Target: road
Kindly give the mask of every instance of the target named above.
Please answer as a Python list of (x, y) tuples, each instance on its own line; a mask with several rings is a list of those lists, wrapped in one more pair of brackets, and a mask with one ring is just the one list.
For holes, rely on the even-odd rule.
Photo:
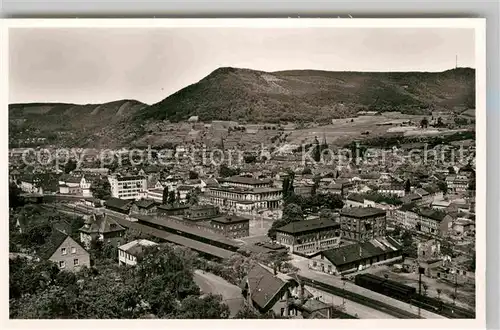
[(233, 285), (222, 278), (213, 274), (199, 270), (194, 271), (194, 281), (200, 288), (203, 293), (210, 293), (215, 294), (222, 295), (224, 302), (228, 305), (230, 312), (230, 317), (233, 317), (240, 310), (244, 303), (244, 299), (241, 293), (241, 289), (237, 286)]

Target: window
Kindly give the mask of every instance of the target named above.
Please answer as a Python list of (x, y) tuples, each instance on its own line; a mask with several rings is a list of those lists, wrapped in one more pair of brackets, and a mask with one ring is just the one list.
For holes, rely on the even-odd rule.
[(61, 253), (62, 255), (66, 255), (67, 253), (67, 249), (65, 248), (61, 248)]
[(65, 268), (65, 261), (59, 261), (59, 267), (61, 268)]
[(75, 247), (71, 247), (71, 253), (74, 254), (76, 253), (76, 248)]
[(74, 266), (79, 266), (79, 260), (78, 259), (74, 259)]

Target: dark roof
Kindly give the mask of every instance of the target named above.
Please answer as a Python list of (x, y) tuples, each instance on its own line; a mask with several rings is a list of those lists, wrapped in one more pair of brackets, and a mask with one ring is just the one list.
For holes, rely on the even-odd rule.
[(340, 266), (361, 260), (385, 254), (385, 253), (402, 250), (402, 244), (390, 237), (383, 239), (376, 239), (366, 242), (352, 244), (321, 252), (324, 256), (327, 259), (336, 266)]
[(114, 232), (123, 231), (125, 230), (117, 221), (110, 217), (106, 215), (97, 215), (93, 214), (85, 223), (84, 226), (79, 229), (82, 232), (90, 234), (91, 233), (95, 233), (104, 234)]
[(447, 214), (444, 212), (439, 211), (429, 208), (422, 208), (417, 211), (418, 214), (424, 217), (425, 217), (438, 221), (442, 221), (445, 217)]
[(141, 176), (125, 176), (121, 177), (117, 177), (117, 181), (126, 181), (141, 180), (146, 178), (142, 176)]
[(137, 207), (142, 208), (143, 208), (147, 209), (152, 207), (155, 206), (155, 201), (151, 200), (139, 200), (134, 203)]
[(415, 191), (415, 193), (421, 196), (428, 196), (429, 194), (430, 193), (422, 188), (417, 188)]
[(362, 195), (356, 194), (352, 194), (347, 197), (347, 200), (355, 201), (360, 203), (364, 203), (364, 197), (360, 196)]
[(53, 230), (51, 235), (46, 242), (40, 249), (39, 254), (42, 259), (49, 259), (54, 253), (61, 245), (66, 239), (68, 235), (56, 229), (54, 230)]
[(222, 235), (205, 230), (195, 227), (183, 224), (169, 218), (152, 217), (147, 215), (136, 214), (132, 216), (140, 221), (141, 221), (164, 227), (193, 236), (196, 236), (236, 247), (240, 246), (233, 240), (227, 238)]
[(199, 210), (212, 209), (217, 208), (213, 205), (203, 204), (196, 204), (198, 205), (193, 205), (188, 208), (191, 210)]
[(336, 228), (340, 228), (340, 224), (328, 219), (315, 219), (313, 220), (306, 220), (293, 222), (286, 225), (277, 229), (278, 232), (283, 232), (292, 234), (296, 234), (330, 228), (332, 229)]
[(409, 195), (405, 195), (402, 199), (409, 202), (414, 201), (421, 199), (421, 196), (416, 194), (407, 194)]
[(226, 259), (233, 255), (233, 252), (208, 244), (192, 239), (178, 235), (165, 232), (166, 231), (161, 230), (134, 222), (133, 222), (116, 217), (116, 221), (124, 226), (161, 239), (172, 243), (180, 245), (185, 246), (195, 251), (211, 255), (222, 259)]
[(105, 201), (105, 206), (107, 206), (124, 210), (129, 210), (133, 202), (133, 201), (116, 198), (112, 197)]
[(363, 208), (359, 207), (361, 208), (344, 208), (340, 211), (340, 215), (341, 215), (358, 218), (363, 218), (382, 215), (386, 215), (386, 211), (381, 209), (369, 207)]
[(188, 209), (189, 207), (188, 205), (174, 204), (175, 205), (169, 204), (164, 204), (160, 205), (156, 208), (163, 210), (175, 210), (184, 209)]
[(251, 177), (237, 176), (233, 176), (226, 178), (220, 179), (220, 181), (234, 183), (246, 184), (251, 185), (265, 184), (269, 184), (271, 181), (271, 179), (256, 179)]
[(286, 282), (276, 277), (269, 271), (260, 265), (257, 264), (249, 270), (247, 277), (248, 288), (254, 303), (263, 311), (270, 308), (269, 304), (272, 300), (287, 284)]
[(215, 222), (228, 224), (231, 223), (235, 223), (246, 222), (250, 220), (247, 218), (242, 217), (234, 215), (223, 215), (225, 216), (217, 217), (210, 220)]

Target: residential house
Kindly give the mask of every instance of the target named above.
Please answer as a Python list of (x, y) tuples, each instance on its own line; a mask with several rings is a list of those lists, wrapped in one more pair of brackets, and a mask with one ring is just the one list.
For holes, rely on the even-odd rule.
[(92, 197), (91, 186), (91, 182), (86, 179), (84, 175), (68, 175), (62, 176), (59, 180), (59, 193), (61, 194), (80, 195), (84, 197)]
[(110, 211), (111, 213), (115, 212), (120, 215), (128, 215), (130, 214), (130, 210), (133, 204), (133, 201), (129, 200), (125, 200), (111, 197), (107, 200), (106, 200), (104, 204), (107, 211)]
[(428, 205), (432, 203), (434, 198), (433, 194), (429, 193), (429, 192), (422, 188), (419, 188), (415, 189), (414, 193), (421, 197), (422, 201), (422, 204), (424, 204)]
[(339, 245), (340, 244), (341, 236), (340, 224), (328, 219), (316, 219), (314, 220), (308, 220), (290, 223), (280, 228), (276, 229), (276, 239), (277, 243), (287, 247), (291, 253), (296, 253), (305, 255), (309, 255), (318, 251), (330, 249)]
[(448, 190), (448, 192), (453, 193), (463, 193), (467, 191), (468, 183), (469, 185), (469, 180), (467, 176), (463, 175), (448, 175), (445, 180), (447, 184)]
[(426, 241), (422, 242), (418, 242), (417, 247), (417, 255), (419, 260), (423, 261), (428, 260), (432, 260), (440, 257), (441, 256), (440, 245), (441, 247), (440, 241), (435, 239), (433, 239)]
[(164, 204), (157, 206), (157, 213), (158, 215), (175, 216), (184, 215), (187, 210), (189, 209), (189, 205), (175, 203), (173, 204)]
[(363, 241), (371, 240), (371, 239), (379, 237), (384, 237), (386, 234), (387, 219), (386, 218), (386, 211), (376, 208), (369, 207), (365, 208), (343, 208), (340, 212), (340, 224), (343, 238), (348, 240)]
[(39, 194), (43, 194), (43, 188), (41, 187), (40, 180), (36, 177), (32, 175), (26, 175), (19, 179), (20, 182), (19, 187), (22, 191), (26, 193)]
[(391, 195), (395, 195), (399, 197), (404, 197), (405, 195), (405, 189), (403, 184), (397, 183), (391, 183), (389, 184), (382, 184), (378, 186), (378, 192), (382, 194)]
[(157, 243), (144, 239), (139, 239), (127, 243), (118, 247), (118, 255), (119, 265), (135, 266), (137, 263), (144, 255), (145, 249), (152, 246), (159, 245)]
[(402, 244), (391, 237), (373, 239), (369, 241), (356, 243), (342, 246), (334, 249), (319, 252), (309, 259), (309, 268), (319, 271), (334, 275), (341, 275), (362, 270), (372, 266), (393, 262), (402, 259)]
[(60, 270), (75, 271), (80, 270), (83, 266), (90, 267), (90, 255), (81, 245), (68, 235), (56, 229), (54, 229), (50, 237), (40, 250), (40, 257), (45, 260), (49, 260), (57, 264)]
[(364, 207), (364, 201), (365, 201), (364, 197), (358, 194), (350, 194), (347, 198), (345, 202), (345, 207)]
[(133, 213), (137, 213), (147, 215), (151, 215), (156, 213), (157, 205), (154, 200), (150, 200), (142, 199), (134, 202), (131, 207), (130, 212)]
[(429, 208), (416, 208), (409, 204), (408, 207), (404, 206), (400, 209), (395, 211), (394, 216), (394, 221), (398, 224), (407, 229), (418, 232), (422, 234), (443, 236), (447, 234), (451, 227), (453, 218), (448, 214), (444, 212)]
[(417, 194), (407, 194), (406, 196), (402, 197), (401, 201), (402, 200), (404, 204), (408, 204), (423, 205), (424, 203), (424, 202), (421, 196)]
[(263, 313), (273, 312), (274, 314), (282, 316), (290, 316), (292, 312), (290, 307), (292, 292), (291, 294), (292, 289), (298, 287), (297, 281), (290, 278), (289, 280), (283, 280), (259, 264), (255, 264), (249, 271), (242, 284), (242, 293), (249, 305), (254, 307), (258, 312)]
[(218, 208), (212, 205), (199, 204), (197, 205), (193, 205), (186, 209), (184, 213), (184, 219), (191, 221), (202, 221), (211, 219), (216, 217), (220, 214)]
[(125, 230), (118, 222), (106, 214), (94, 214), (85, 220), (84, 225), (79, 229), (80, 235), (80, 241), (84, 244), (86, 248), (90, 248), (92, 241), (100, 241), (117, 247), (122, 244), (123, 237)]
[(210, 219), (210, 225), (214, 232), (221, 234), (226, 237), (234, 239), (249, 236), (249, 219), (235, 215), (225, 215)]

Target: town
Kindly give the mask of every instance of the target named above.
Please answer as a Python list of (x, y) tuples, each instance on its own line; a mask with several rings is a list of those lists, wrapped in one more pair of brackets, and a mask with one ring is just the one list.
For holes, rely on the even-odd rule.
[[(407, 143), (395, 142), (393, 135), (342, 142), (332, 139), (327, 126), (314, 126), (300, 144), (291, 144), (282, 137), (305, 129), (278, 125), (248, 125), (232, 122), (204, 122), (195, 117), (176, 126), (187, 125), (213, 137), (211, 144), (188, 136), (169, 147), (163, 163), (156, 155), (149, 161), (139, 153), (117, 148), (103, 166), (102, 149), (72, 149), (61, 162), (41, 161), (39, 149), (11, 148), (9, 155), (10, 230), (9, 234), (11, 318), (386, 318), (475, 318), (475, 138), (472, 120), (441, 115), (389, 122), (376, 114), (361, 113), (352, 119), (352, 125), (371, 117), (381, 122), (377, 126), (403, 132), (429, 132)], [(241, 146), (234, 133), (251, 136), (279, 133), (272, 143)], [(53, 161), (58, 149), (38, 141)], [(430, 156), (415, 160), (410, 156), (425, 149)], [(237, 158), (220, 157), (231, 151)], [(200, 149), (212, 156), (202, 158)], [(350, 157), (341, 156), (343, 149)]]

